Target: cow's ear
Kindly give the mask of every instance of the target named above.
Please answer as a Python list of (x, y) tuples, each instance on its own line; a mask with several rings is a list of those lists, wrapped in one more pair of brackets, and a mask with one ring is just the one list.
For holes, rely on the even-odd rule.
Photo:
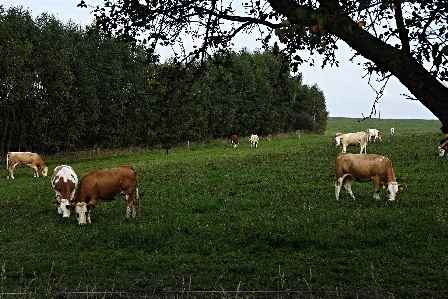
[(407, 188), (408, 187), (404, 184), (399, 184), (398, 186), (399, 190), (402, 190)]
[(87, 204), (86, 206), (88, 211), (93, 210), (91, 209), (95, 208), (95, 204)]
[(75, 210), (75, 205), (66, 205), (66, 208), (71, 211)]
[(57, 200), (53, 200), (53, 204), (58, 205), (60, 202)]
[(380, 182), (380, 187), (382, 188), (386, 188), (387, 186), (387, 184), (383, 182)]

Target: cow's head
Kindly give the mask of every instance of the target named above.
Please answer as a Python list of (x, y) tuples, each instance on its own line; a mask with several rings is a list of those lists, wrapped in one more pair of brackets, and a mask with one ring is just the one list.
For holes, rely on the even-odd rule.
[(91, 223), (90, 218), (90, 211), (96, 206), (92, 204), (87, 204), (84, 202), (79, 202), (74, 205), (67, 205), (67, 208), (71, 210), (75, 210), (78, 222), (79, 225), (83, 225), (87, 223), (87, 222)]
[(66, 207), (69, 206), (70, 203), (68, 199), (62, 199), (60, 200), (54, 200), (53, 202), (58, 208), (57, 210), (60, 215), (61, 213), (63, 217), (69, 217), (70, 215), (70, 209)]
[(387, 192), (388, 200), (393, 201), (395, 200), (396, 192), (397, 194), (398, 190), (402, 190), (407, 188), (407, 186), (403, 184), (399, 184), (396, 182), (390, 182), (387, 186), (386, 190)]
[(334, 139), (334, 143), (335, 147), (339, 147), (341, 144), (341, 135), (343, 134), (337, 133)]
[(48, 173), (48, 167), (46, 166), (42, 168), (41, 171), (43, 176), (46, 177)]
[(438, 155), (442, 157), (443, 156), (445, 156), (445, 151), (446, 153), (445, 149), (439, 146), (438, 149)]

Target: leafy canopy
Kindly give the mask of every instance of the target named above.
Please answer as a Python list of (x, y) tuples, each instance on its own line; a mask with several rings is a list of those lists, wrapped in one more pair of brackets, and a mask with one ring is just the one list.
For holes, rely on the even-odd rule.
[[(318, 53), (324, 55), (323, 64), (337, 64), (335, 52), (338, 48), (336, 42), (341, 38), (338, 33), (342, 30), (351, 32), (360, 27), (379, 40), (401, 50), (404, 57), (415, 60), (440, 80), (447, 80), (447, 59), (448, 52), (447, 9), (448, 5), (446, 1), (364, 0), (360, 1), (340, 0), (270, 0), (266, 1), (254, 0), (244, 2), (189, 0), (104, 0), (104, 7), (95, 7), (94, 12), (97, 18), (97, 23), (104, 31), (128, 40), (134, 44), (141, 43), (146, 44), (148, 57), (157, 62), (160, 58), (156, 50), (159, 46), (173, 47), (175, 57), (188, 61), (206, 58), (214, 52), (226, 52), (231, 49), (233, 37), (242, 32), (260, 32), (260, 41), (263, 48), (272, 47), (274, 38), (285, 45), (281, 51), (289, 60), (294, 72), (298, 65), (306, 61), (313, 64), (312, 59), (305, 57), (301, 51), (305, 50), (310, 54)], [(383, 75), (389, 71), (373, 62), (368, 62), (364, 65), (369, 73), (375, 72)], [(184, 44), (186, 35), (195, 46), (191, 49), (185, 49)], [(89, 0), (81, 0), (79, 6), (87, 7)], [(274, 45), (274, 51), (278, 51), (278, 45)]]

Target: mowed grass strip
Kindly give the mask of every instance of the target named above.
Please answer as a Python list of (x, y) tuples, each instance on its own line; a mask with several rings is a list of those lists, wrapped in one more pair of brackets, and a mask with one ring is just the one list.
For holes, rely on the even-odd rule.
[[(80, 177), (94, 169), (133, 164), (137, 171), (141, 201), (141, 213), (137, 219), (125, 219), (125, 203), (122, 197), (112, 202), (100, 202), (91, 214), (92, 224), (79, 227), (73, 213), (68, 219), (63, 219), (52, 204), (54, 196), (49, 177), (34, 179), (30, 168), (16, 169), (15, 180), (6, 180), (6, 174), (0, 178), (0, 215), (1, 289), (3, 294), (18, 292), (51, 296), (59, 292), (82, 291), (100, 292), (123, 291), (159, 295), (192, 291), (218, 291), (221, 297), (228, 291), (248, 292), (253, 291), (305, 292), (311, 297), (335, 297), (339, 296), (385, 297), (391, 293), (409, 298), (425, 296), (446, 297), (448, 266), (448, 207), (444, 174), (446, 159), (435, 155), (441, 135), (437, 121), (423, 121), (410, 132), (400, 133), (400, 120), (394, 120), (396, 136), (383, 135), (383, 142), (369, 143), (367, 152), (383, 154), (391, 159), (399, 182), (409, 187), (399, 192), (395, 202), (387, 201), (385, 191), (380, 192), (380, 201), (373, 201), (373, 183), (353, 183), (356, 200), (351, 200), (345, 190), (341, 190), (340, 201), (334, 199), (334, 160), (340, 150), (333, 147), (332, 132), (325, 135), (294, 134), (261, 139), (259, 149), (251, 149), (248, 140), (241, 138), (239, 147), (232, 149), (228, 140), (217, 141), (173, 148), (170, 152), (135, 149), (100, 152), (88, 152), (44, 157), (51, 171), (59, 164), (70, 164)], [(353, 120), (341, 119), (341, 127), (349, 127)], [(349, 147), (348, 152), (359, 153), (359, 147)], [(331, 127), (337, 128), (337, 123), (329, 122)], [(402, 125), (410, 127), (407, 119)]]

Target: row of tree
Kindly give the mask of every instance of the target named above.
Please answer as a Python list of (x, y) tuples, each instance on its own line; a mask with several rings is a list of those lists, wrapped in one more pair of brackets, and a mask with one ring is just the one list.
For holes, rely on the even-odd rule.
[(237, 53), (222, 55), (217, 54), (202, 64), (179, 64), (173, 60), (159, 65), (148, 63), (144, 48), (133, 47), (112, 37), (108, 37), (93, 28), (88, 31), (73, 23), (63, 24), (51, 15), (45, 14), (33, 19), (29, 12), (20, 7), (0, 8), (0, 151), (35, 151), (49, 153), (86, 149), (95, 147), (112, 148), (161, 144), (168, 148), (175, 143), (228, 137), (232, 134), (247, 135), (254, 133), (265, 135), (300, 129), (320, 133), (324, 131), (328, 114), (323, 93), (317, 86), (304, 85), (300, 74), (293, 77), (280, 56), (274, 56), (269, 52), (248, 53), (245, 49)]

